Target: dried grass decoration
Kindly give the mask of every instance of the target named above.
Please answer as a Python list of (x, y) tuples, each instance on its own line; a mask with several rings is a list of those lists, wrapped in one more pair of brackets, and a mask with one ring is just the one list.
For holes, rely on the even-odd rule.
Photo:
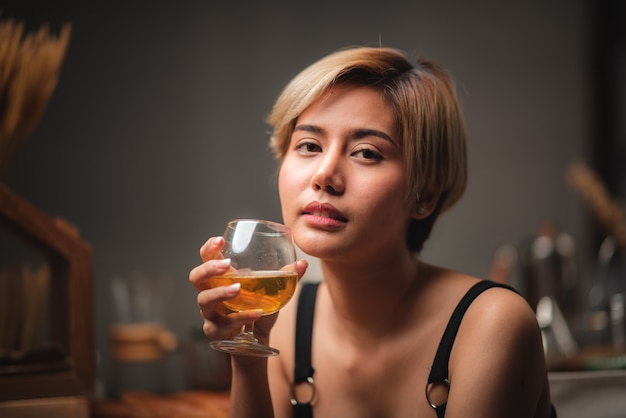
[(606, 232), (623, 251), (626, 251), (626, 208), (618, 196), (613, 196), (597, 172), (581, 162), (571, 164), (567, 172), (567, 179), (572, 187), (579, 193)]
[(48, 24), (42, 27), (36, 33), (24, 36), (24, 23), (9, 21), (0, 22), (0, 177), (4, 175), (11, 159), (20, 144), (32, 133), (40, 119), (58, 82), (60, 66), (65, 54), (70, 36), (71, 26), (68, 22), (62, 26), (58, 37), (51, 36)]

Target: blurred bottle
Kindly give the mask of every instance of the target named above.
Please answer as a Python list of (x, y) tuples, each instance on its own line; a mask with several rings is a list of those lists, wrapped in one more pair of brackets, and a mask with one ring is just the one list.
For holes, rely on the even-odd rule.
[(112, 366), (106, 371), (108, 375), (106, 390), (108, 396), (116, 397), (127, 391), (144, 391), (156, 393), (164, 393), (173, 391), (179, 388), (176, 370), (178, 338), (164, 326), (163, 309), (163, 281), (141, 272), (134, 272), (125, 277), (119, 276), (112, 278), (111, 286), (116, 317), (109, 329), (109, 352)]

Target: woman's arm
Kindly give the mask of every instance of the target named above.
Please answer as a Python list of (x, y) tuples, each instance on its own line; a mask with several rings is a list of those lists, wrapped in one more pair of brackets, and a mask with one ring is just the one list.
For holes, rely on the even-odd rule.
[(274, 416), (271, 397), (267, 377), (267, 366), (268, 360), (265, 358), (253, 358), (233, 355), (231, 356), (232, 372), (231, 395), (230, 411), (229, 416), (232, 418), (238, 417), (273, 418)]

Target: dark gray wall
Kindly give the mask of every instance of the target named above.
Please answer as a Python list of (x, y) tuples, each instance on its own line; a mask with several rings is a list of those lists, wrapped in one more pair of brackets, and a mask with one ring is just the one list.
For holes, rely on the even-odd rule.
[(41, 21), (73, 22), (72, 38), (59, 85), (36, 132), (20, 149), (5, 179), (9, 186), (48, 214), (67, 218), (94, 247), (98, 344), (106, 364), (106, 328), (113, 318), (109, 285), (112, 277), (138, 269), (166, 278), (169, 290), (166, 306), (168, 324), (182, 337), (200, 325), (194, 292), (187, 280), (189, 270), (199, 262), (198, 249), (208, 236), (220, 234), (227, 219), (244, 216), (281, 219), (273, 177), (277, 167), (267, 148), (268, 129), (263, 120), (283, 85), (304, 66), (339, 47), (380, 43), (434, 58), (449, 68), (457, 79), (469, 133), (470, 178), (467, 192), (460, 204), (438, 222), (424, 252), (425, 259), (486, 277), (494, 250), (502, 244), (515, 244), (534, 233), (542, 221), (553, 221), (584, 243), (587, 236), (586, 211), (564, 180), (569, 163), (587, 159), (588, 124), (587, 19), (584, 0), (540, 1), (331, 1), (220, 2), (198, 1), (116, 1), (57, 3), (6, 2), (1, 17), (18, 16), (37, 28)]

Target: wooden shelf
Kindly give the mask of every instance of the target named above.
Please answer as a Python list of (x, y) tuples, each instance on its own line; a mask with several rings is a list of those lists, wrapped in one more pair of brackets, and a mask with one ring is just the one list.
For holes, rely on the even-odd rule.
[(43, 257), (50, 269), (50, 289), (49, 332), (53, 341), (61, 346), (66, 356), (67, 370), (57, 370), (52, 366), (50, 371), (28, 372), (0, 372), (0, 401), (62, 396), (87, 395), (93, 393), (95, 382), (95, 349), (93, 293), (93, 266), (91, 246), (80, 238), (76, 229), (60, 218), (53, 219), (16, 194), (5, 185), (0, 182), (0, 219), (15, 235)]

